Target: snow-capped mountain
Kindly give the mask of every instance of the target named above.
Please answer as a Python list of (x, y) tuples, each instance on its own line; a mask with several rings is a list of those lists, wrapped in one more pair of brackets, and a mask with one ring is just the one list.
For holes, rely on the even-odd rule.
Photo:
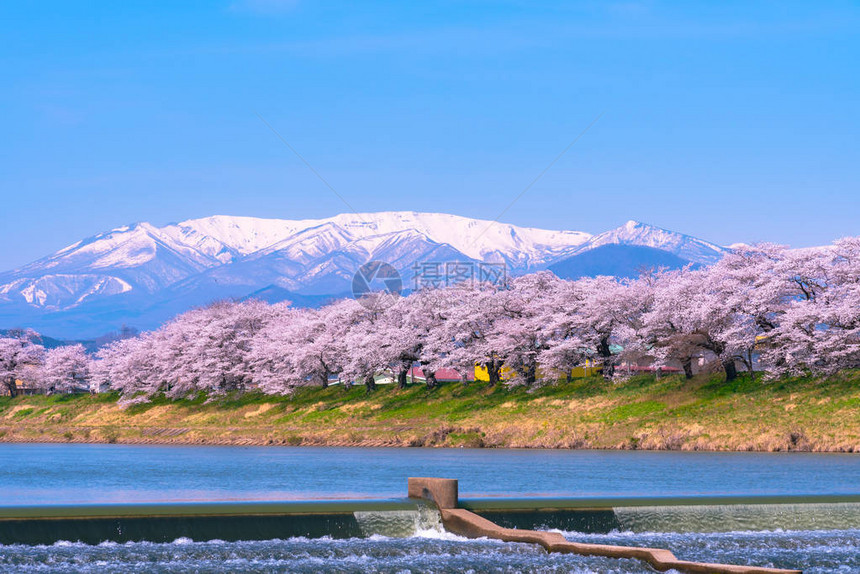
[[(0, 298), (50, 310), (66, 309), (100, 296), (134, 292), (154, 293), (210, 269), (218, 269), (210, 275), (217, 281), (242, 284), (257, 284), (261, 279), (295, 289), (311, 286), (319, 278), (334, 274), (349, 278), (361, 264), (371, 259), (400, 261), (405, 267), (412, 264), (402, 245), (405, 241), (413, 245), (414, 257), (427, 257), (434, 250), (446, 251), (443, 260), (455, 258), (505, 262), (516, 273), (547, 265), (589, 238), (588, 233), (531, 229), (449, 215), (406, 212), (385, 212), (360, 214), (344, 214), (321, 220), (286, 220), (220, 216), (186, 221), (158, 228), (146, 222), (120, 227), (78, 242), (40, 260), (0, 276)], [(418, 248), (415, 241), (427, 243)]]
[(505, 263), (510, 277), (542, 269), (609, 244), (644, 246), (666, 252), (682, 259), (705, 264), (718, 260), (726, 250), (698, 239), (635, 222), (596, 236), (583, 232), (541, 230), (445, 214), (406, 212), (341, 214), (327, 219), (289, 220), (223, 216), (195, 219), (160, 227), (142, 223), (120, 227), (77, 242), (49, 256), (12, 271), (0, 274), (0, 327), (26, 325), (60, 336), (92, 336), (126, 323), (150, 329), (179, 311), (223, 297), (244, 297), (261, 292), (307, 301), (348, 293), (355, 270), (368, 261), (382, 260), (400, 269), (406, 288), (410, 287), (415, 263), (462, 261)]
[[(397, 268), (405, 280), (412, 278), (412, 266), (419, 261), (447, 262), (452, 261), (471, 261), (469, 257), (450, 245), (434, 241), (418, 230), (407, 229), (347, 240), (338, 228), (329, 223), (317, 228), (301, 232), (294, 237), (257, 252), (232, 265), (219, 267), (190, 280), (193, 284), (213, 277), (222, 283), (238, 279), (242, 282), (254, 277), (257, 283), (272, 284), (293, 291), (308, 294), (342, 293), (350, 288), (353, 276), (360, 266), (369, 261), (383, 261)], [(320, 249), (320, 235), (328, 240), (327, 249)]]
[(7, 273), (0, 274), (0, 300), (15, 301), (47, 309), (60, 309), (78, 305), (95, 297), (109, 296), (132, 292), (154, 293), (179, 280), (222, 262), (215, 256), (227, 247), (223, 245), (211, 246), (209, 252), (193, 247), (170, 233), (146, 223), (140, 223), (135, 225), (120, 227), (75, 243), (52, 255)]
[(617, 228), (594, 236), (573, 250), (568, 257), (549, 266), (550, 270), (560, 277), (570, 279), (588, 276), (607, 275), (630, 278), (639, 276), (643, 270), (661, 268), (680, 268), (689, 264), (698, 265), (710, 265), (721, 259), (729, 250), (703, 240), (632, 220)]
[(694, 237), (663, 229), (652, 225), (630, 220), (623, 225), (611, 230), (593, 236), (572, 251), (569, 255), (575, 256), (605, 245), (631, 245), (652, 248), (669, 253), (690, 262), (708, 265), (717, 262), (727, 253), (728, 249)]
[(306, 261), (323, 253), (330, 253), (363, 238), (371, 251), (373, 243), (383, 243), (394, 233), (415, 232), (438, 244), (447, 244), (472, 260), (503, 261), (513, 268), (526, 269), (537, 267), (566, 254), (571, 248), (581, 244), (591, 237), (588, 233), (573, 231), (550, 231), (438, 213), (396, 212), (342, 214), (326, 219), (289, 220), (220, 216), (191, 220), (165, 227), (165, 232), (213, 257), (220, 246), (225, 246), (241, 255), (264, 251), (291, 250), (290, 257)]

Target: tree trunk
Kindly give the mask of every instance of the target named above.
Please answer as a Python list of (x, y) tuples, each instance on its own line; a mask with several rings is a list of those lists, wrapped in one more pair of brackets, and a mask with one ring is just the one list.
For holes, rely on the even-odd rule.
[(755, 379), (754, 362), (754, 355), (752, 350), (747, 352), (747, 359), (746, 361), (748, 370), (750, 374), (751, 379), (754, 383)]
[(375, 379), (373, 373), (365, 376), (364, 380), (364, 384), (368, 393), (376, 390), (376, 386)]
[(329, 377), (332, 373), (331, 372), (321, 357), (319, 361), (323, 371), (320, 377), (320, 386), (324, 389), (328, 387), (328, 381)]
[(500, 382), (501, 362), (497, 361), (494, 359), (487, 362), (486, 365), (489, 381), (489, 386), (494, 387)]
[(693, 378), (692, 358), (686, 358), (682, 361), (683, 371), (684, 369), (685, 378), (689, 380)]
[(614, 375), (614, 364), (608, 338), (604, 337), (600, 341), (597, 347), (597, 353), (603, 360), (603, 377), (606, 379), (612, 379)]
[(435, 375), (435, 371), (427, 371), (426, 368), (424, 372), (425, 376), (426, 386), (429, 390), (438, 387), (438, 381)]
[(17, 389), (16, 380), (14, 376), (6, 378), (5, 385), (9, 393), (9, 397), (13, 397), (17, 396)]
[(734, 381), (737, 377), (737, 371), (734, 359), (722, 360), (722, 364), (726, 374), (726, 382)]
[(536, 363), (532, 362), (527, 365), (525, 376), (526, 384), (530, 386), (534, 385), (536, 381), (536, 368), (537, 370)]
[(402, 390), (403, 389), (407, 388), (407, 384), (409, 371), (409, 363), (402, 363), (398, 372), (397, 378), (398, 382), (398, 388)]

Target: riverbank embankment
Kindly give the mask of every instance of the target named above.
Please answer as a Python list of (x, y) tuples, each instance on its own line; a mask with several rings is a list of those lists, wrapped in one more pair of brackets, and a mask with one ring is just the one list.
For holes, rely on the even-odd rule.
[(791, 378), (770, 381), (746, 376), (728, 384), (717, 376), (700, 376), (688, 381), (679, 376), (639, 376), (611, 383), (595, 376), (537, 388), (488, 388), (485, 383), (446, 383), (432, 390), (419, 383), (400, 390), (393, 385), (381, 385), (370, 394), (362, 387), (304, 388), (287, 397), (248, 394), (173, 400), (157, 397), (150, 402), (123, 408), (115, 394), (0, 397), (0, 442), (97, 442), (139, 444), (212, 444), (251, 445), (482, 447), (736, 451), (772, 451), (860, 452), (860, 372), (848, 372), (827, 379)]

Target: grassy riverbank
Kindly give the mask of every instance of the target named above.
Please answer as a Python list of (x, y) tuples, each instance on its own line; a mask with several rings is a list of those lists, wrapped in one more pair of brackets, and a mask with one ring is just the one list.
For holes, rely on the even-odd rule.
[(156, 399), (152, 403), (121, 409), (115, 395), (0, 397), (0, 441), (230, 444), (584, 448), (783, 451), (790, 450), (860, 452), (860, 371), (825, 379), (796, 378), (772, 381), (743, 377), (728, 385), (719, 377), (701, 376), (689, 381), (675, 375), (658, 380), (644, 375), (621, 383), (606, 383), (597, 376), (533, 390), (489, 388), (484, 384), (446, 384), (432, 391), (419, 384), (402, 391), (387, 384), (368, 396), (362, 388), (303, 389), (290, 398), (255, 395), (174, 401)]

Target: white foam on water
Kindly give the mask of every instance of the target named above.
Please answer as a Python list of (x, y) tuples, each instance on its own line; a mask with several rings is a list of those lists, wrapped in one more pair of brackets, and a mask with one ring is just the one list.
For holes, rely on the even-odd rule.
[(206, 540), (206, 544), (215, 545), (223, 545), (227, 544), (227, 542), (223, 540), (219, 539), (212, 539), (207, 541)]
[[(361, 540), (376, 541), (387, 541), (392, 539), (391, 537), (380, 534), (373, 534)], [(354, 539), (348, 539), (351, 540), (356, 540)]]
[[(271, 571), (418, 572), (520, 572), (642, 573), (646, 571), (639, 562), (593, 558), (553, 557), (534, 545), (511, 544), (496, 540), (464, 538), (432, 528), (424, 528), (408, 538), (374, 535), (367, 538), (333, 539), (310, 539), (302, 537), (264, 541), (230, 541), (216, 540), (193, 542), (185, 537), (166, 543), (139, 542), (90, 545), (67, 541), (51, 546), (5, 546), (0, 549), (0, 571), (47, 572), (103, 572), (204, 571), (208, 572)], [(586, 534), (553, 530), (578, 540), (626, 544), (669, 546), (682, 558), (720, 559), (733, 563), (745, 563), (753, 557), (763, 566), (770, 562), (780, 566), (800, 567), (811, 574), (829, 574), (833, 572), (860, 572), (857, 549), (860, 530), (789, 532), (693, 533), (636, 533)]]
[(413, 535), (409, 538), (420, 538), (438, 540), (467, 542), (472, 540), (495, 541), (491, 539), (485, 538), (471, 539), (457, 535), (440, 528), (432, 528), (428, 529), (417, 529)]
[(65, 547), (77, 547), (88, 546), (81, 542), (74, 542), (65, 540), (61, 540), (56, 542), (51, 546), (60, 548)]
[(181, 537), (176, 539), (170, 544), (179, 545), (183, 545), (192, 544), (195, 542), (190, 538), (185, 537)]

